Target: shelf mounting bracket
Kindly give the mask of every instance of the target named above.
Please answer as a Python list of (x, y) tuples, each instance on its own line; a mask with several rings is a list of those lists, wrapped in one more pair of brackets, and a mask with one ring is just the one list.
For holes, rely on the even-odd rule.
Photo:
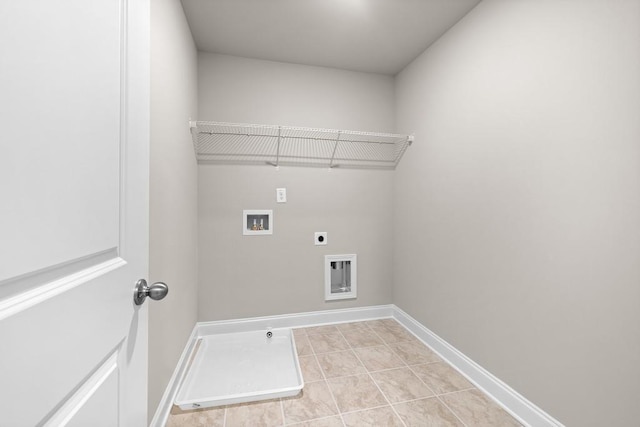
[(330, 161), (329, 166), (330, 169), (334, 167), (333, 163), (337, 149), (338, 143), (340, 142), (341, 132), (342, 131), (338, 131), (337, 137), (335, 142), (332, 154)]

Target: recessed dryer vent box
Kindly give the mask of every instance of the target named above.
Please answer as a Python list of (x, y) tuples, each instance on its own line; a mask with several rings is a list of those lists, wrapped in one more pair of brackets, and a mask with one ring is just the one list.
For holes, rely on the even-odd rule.
[(268, 235), (273, 234), (273, 210), (243, 210), (243, 235)]
[(349, 299), (357, 297), (357, 256), (354, 254), (348, 254), (346, 255), (325, 255), (325, 300)]

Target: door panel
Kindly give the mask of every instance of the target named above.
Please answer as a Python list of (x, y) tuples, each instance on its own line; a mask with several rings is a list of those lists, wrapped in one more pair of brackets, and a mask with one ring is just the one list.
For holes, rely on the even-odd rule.
[(44, 0), (0, 3), (0, 126), (0, 236), (0, 407), (0, 425), (17, 426), (52, 425), (104, 425), (141, 426), (146, 424), (147, 307), (133, 305), (133, 288), (137, 279), (147, 277), (148, 247), (149, 0), (52, 1)]
[[(0, 354), (0, 375), (3, 379), (2, 390), (11, 406), (2, 410), (2, 418), (6, 425), (36, 425), (61, 403), (78, 387), (91, 377), (92, 373), (102, 365), (104, 359), (113, 354), (121, 355), (127, 345), (125, 333), (129, 330), (131, 306), (119, 308), (118, 300), (131, 299), (131, 293), (111, 282), (121, 275), (119, 270), (90, 281), (0, 321), (0, 337), (8, 338), (12, 346)], [(97, 295), (103, 302), (96, 302)], [(9, 384), (13, 385), (10, 389), (4, 387)], [(121, 370), (119, 362), (116, 369)], [(125, 291), (126, 295), (117, 295)]]
[[(115, 369), (102, 379), (104, 381), (94, 388), (92, 393), (88, 393), (88, 400), (85, 402), (80, 402), (78, 413), (69, 414), (72, 416), (69, 426), (85, 427), (89, 425), (93, 427), (110, 427), (118, 425), (117, 410), (118, 401), (112, 397), (117, 394), (118, 386), (118, 372)], [(52, 427), (60, 424), (55, 421), (51, 423)]]
[(117, 407), (119, 403), (114, 397), (118, 395), (119, 377), (117, 362), (118, 354), (114, 353), (93, 373), (71, 397), (67, 399), (62, 407), (57, 410), (53, 416), (49, 418), (45, 425), (53, 427), (62, 425), (77, 426), (117, 426), (119, 421)]
[[(2, 173), (1, 194), (12, 202), (4, 205), (0, 234), (13, 245), (0, 245), (0, 259), (12, 259), (10, 263), (0, 263), (0, 281), (100, 252), (118, 246), (118, 209), (123, 82), (121, 69), (124, 60), (121, 0), (84, 1), (80, 0), (60, 2), (30, 0), (23, 2), (2, 2), (0, 9), (3, 36), (0, 41), (0, 67), (2, 74), (2, 98), (1, 109), (3, 154), (0, 158)], [(61, 239), (69, 243), (60, 246)]]

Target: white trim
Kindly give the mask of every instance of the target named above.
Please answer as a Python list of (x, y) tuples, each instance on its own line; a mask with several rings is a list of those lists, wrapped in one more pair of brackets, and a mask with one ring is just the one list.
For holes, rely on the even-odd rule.
[(44, 427), (62, 426), (66, 426), (100, 388), (104, 384), (107, 379), (117, 372), (118, 364), (118, 352), (116, 351), (101, 365), (97, 371), (92, 374), (89, 378), (64, 404), (55, 414), (50, 417), (44, 425)]
[(109, 260), (40, 286), (4, 300), (0, 301), (0, 320), (4, 319), (70, 290), (74, 288), (106, 274), (127, 264), (120, 256)]
[(198, 337), (196, 333), (199, 324), (196, 324), (189, 338), (171, 377), (154, 415), (149, 425), (150, 426), (164, 427), (168, 420), (172, 405), (177, 395), (181, 383), (186, 373), (186, 369), (192, 353), (195, 347)]
[(251, 318), (206, 322), (201, 322), (196, 325), (198, 336), (226, 333), (243, 332), (271, 328), (292, 328), (313, 326), (383, 318), (389, 318), (393, 316), (393, 305), (382, 305), (381, 306), (359, 307), (355, 308), (328, 310)]
[[(344, 254), (342, 255), (325, 255), (325, 301), (345, 299), (353, 299), (357, 298), (357, 254)], [(332, 262), (345, 262), (349, 263), (349, 291), (337, 293), (332, 292)], [(346, 271), (346, 265), (344, 268)]]
[[(273, 235), (274, 223), (273, 225), (274, 219), (273, 210), (243, 210), (243, 234), (248, 236), (253, 235)], [(268, 220), (267, 227), (266, 229), (258, 230), (251, 230), (249, 223), (250, 216), (267, 216)], [(254, 218), (254, 222), (258, 219)]]
[(456, 369), (487, 395), (495, 401), (520, 422), (527, 426), (534, 426), (563, 427), (563, 425), (527, 399), (451, 345), (399, 308), (394, 306), (394, 318), (424, 343), (437, 353), (447, 362)]
[(189, 358), (198, 338), (207, 335), (250, 331), (271, 328), (291, 328), (315, 326), (392, 317), (433, 350), (525, 426), (546, 427), (564, 427), (562, 424), (469, 358), (395, 305), (391, 304), (378, 306), (351, 308), (240, 319), (206, 322), (200, 322), (196, 324), (150, 425), (160, 427), (165, 425), (180, 384), (185, 373)]

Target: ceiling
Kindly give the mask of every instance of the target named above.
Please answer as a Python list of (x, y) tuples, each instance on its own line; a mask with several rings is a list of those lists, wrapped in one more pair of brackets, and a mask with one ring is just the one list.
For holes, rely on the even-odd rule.
[(268, 60), (393, 75), (399, 72), (473, 8), (481, 0), (182, 0), (183, 7), (197, 47), (201, 51)]

